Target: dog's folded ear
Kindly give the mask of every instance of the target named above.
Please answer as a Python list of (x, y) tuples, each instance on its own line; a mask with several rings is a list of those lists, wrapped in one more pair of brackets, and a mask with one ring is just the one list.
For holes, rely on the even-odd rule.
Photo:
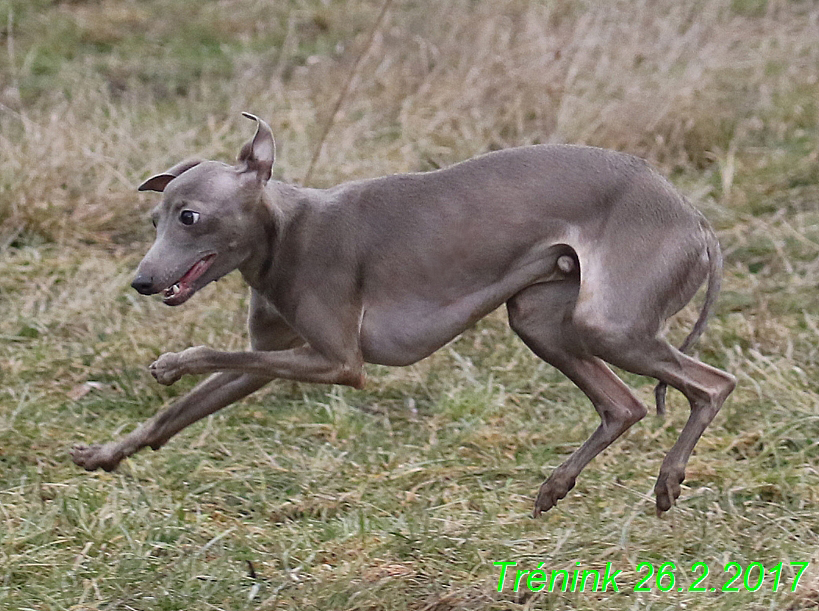
[(252, 140), (248, 141), (242, 148), (238, 156), (238, 162), (245, 164), (245, 171), (256, 173), (258, 179), (263, 185), (270, 179), (275, 158), (275, 143), (271, 128), (266, 122), (247, 112), (242, 112), (243, 116), (257, 122), (257, 130)]
[(200, 159), (194, 159), (181, 162), (163, 173), (153, 176), (145, 181), (138, 187), (138, 191), (152, 191), (163, 192), (170, 181), (176, 178), (184, 172), (192, 168), (201, 163)]

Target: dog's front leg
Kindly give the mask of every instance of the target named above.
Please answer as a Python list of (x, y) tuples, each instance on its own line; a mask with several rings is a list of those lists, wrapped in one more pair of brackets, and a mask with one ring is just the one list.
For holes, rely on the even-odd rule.
[(189, 393), (121, 439), (103, 444), (87, 445), (75, 445), (71, 452), (73, 461), (89, 471), (101, 468), (107, 471), (113, 471), (123, 459), (148, 446), (156, 450), (163, 446), (169, 439), (185, 427), (254, 392), (269, 382), (272, 378), (231, 372), (214, 375), (201, 383)]
[(193, 347), (178, 353), (165, 353), (150, 366), (151, 373), (158, 382), (167, 385), (173, 384), (184, 375), (210, 373), (219, 371), (241, 373), (306, 382), (349, 385), (358, 388), (362, 387), (364, 382), (363, 365), (360, 356), (351, 355), (329, 357), (308, 345), (292, 349), (278, 351), (220, 352), (204, 346)]

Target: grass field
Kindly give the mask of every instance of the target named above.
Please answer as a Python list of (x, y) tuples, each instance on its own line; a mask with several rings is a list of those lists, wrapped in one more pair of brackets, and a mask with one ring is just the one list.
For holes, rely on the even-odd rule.
[[(195, 383), (195, 379), (160, 388), (146, 368), (158, 354), (204, 343), (222, 349), (243, 349), (248, 292), (234, 274), (175, 310), (130, 290), (131, 276), (153, 237), (147, 213), (157, 198), (134, 191), (143, 179), (190, 155), (231, 160), (253, 128), (239, 113), (247, 109), (271, 122), (279, 144), (275, 177), (302, 182), (339, 92), (364, 47), (382, 4), (377, 0), (220, 0), (0, 0), (0, 582), (0, 610), (218, 610), (273, 609), (446, 611), (458, 609), (817, 609), (819, 601), (819, 4), (810, 0), (531, 0), (395, 0), (355, 78), (313, 171), (313, 187), (394, 172), (432, 169), (496, 148), (539, 142), (571, 142), (610, 147), (647, 157), (698, 205), (718, 230), (726, 257), (724, 288), (715, 316), (696, 350), (701, 359), (735, 373), (740, 384), (695, 450), (679, 504), (660, 520), (655, 517), (652, 489), (657, 470), (689, 414), (683, 397), (672, 390), (665, 421), (648, 416), (587, 468), (568, 497), (536, 522), (529, 515), (539, 483), (599, 424), (591, 405), (571, 383), (527, 352), (498, 311), (430, 358), (408, 369), (369, 368), (366, 390), (278, 383), (183, 432), (159, 452), (138, 453), (113, 474), (83, 472), (67, 456), (72, 443), (103, 441), (128, 431)], [(499, 593), (497, 562), (516, 562), (519, 569), (618, 570), (619, 591), (532, 592), (508, 579)], [(668, 333), (679, 342), (695, 319), (699, 300), (676, 318)], [(648, 568), (674, 562), (675, 584), (652, 577), (635, 591)], [(653, 380), (623, 375), (640, 397), (652, 405)], [(767, 568), (761, 587), (756, 587), (751, 562)], [(810, 563), (793, 590), (797, 562)], [(784, 562), (777, 592), (772, 568)]]

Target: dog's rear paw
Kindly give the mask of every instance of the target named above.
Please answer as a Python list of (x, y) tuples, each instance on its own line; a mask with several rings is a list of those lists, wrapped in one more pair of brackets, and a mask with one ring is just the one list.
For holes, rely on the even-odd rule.
[(101, 468), (107, 471), (113, 471), (118, 465), (122, 458), (109, 444), (102, 445), (96, 444), (89, 446), (78, 444), (72, 448), (70, 452), (73, 462), (89, 471), (91, 471)]
[(680, 466), (667, 468), (664, 464), (660, 471), (657, 482), (654, 489), (656, 497), (656, 512), (658, 516), (672, 507), (681, 494), (681, 484), (684, 480), (685, 476), (684, 467)]
[(532, 517), (536, 518), (556, 505), (559, 500), (565, 497), (575, 484), (575, 478), (563, 476), (556, 470), (541, 486), (535, 504)]

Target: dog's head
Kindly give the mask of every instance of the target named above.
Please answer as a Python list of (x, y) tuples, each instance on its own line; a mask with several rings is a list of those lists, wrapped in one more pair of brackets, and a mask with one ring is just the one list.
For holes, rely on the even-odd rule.
[(153, 209), (151, 217), (157, 232), (156, 240), (139, 265), (132, 287), (145, 296), (163, 292), (163, 302), (168, 305), (180, 305), (205, 285), (240, 267), (252, 255), (254, 244), (258, 247), (260, 202), (263, 189), (270, 178), (275, 155), (275, 144), (271, 129), (265, 122), (250, 114), (242, 114), (258, 123), (255, 136), (242, 147), (235, 166), (213, 161), (190, 160), (183, 162), (147, 180), (138, 187), (139, 191), (155, 191), (163, 193), (162, 201)]

